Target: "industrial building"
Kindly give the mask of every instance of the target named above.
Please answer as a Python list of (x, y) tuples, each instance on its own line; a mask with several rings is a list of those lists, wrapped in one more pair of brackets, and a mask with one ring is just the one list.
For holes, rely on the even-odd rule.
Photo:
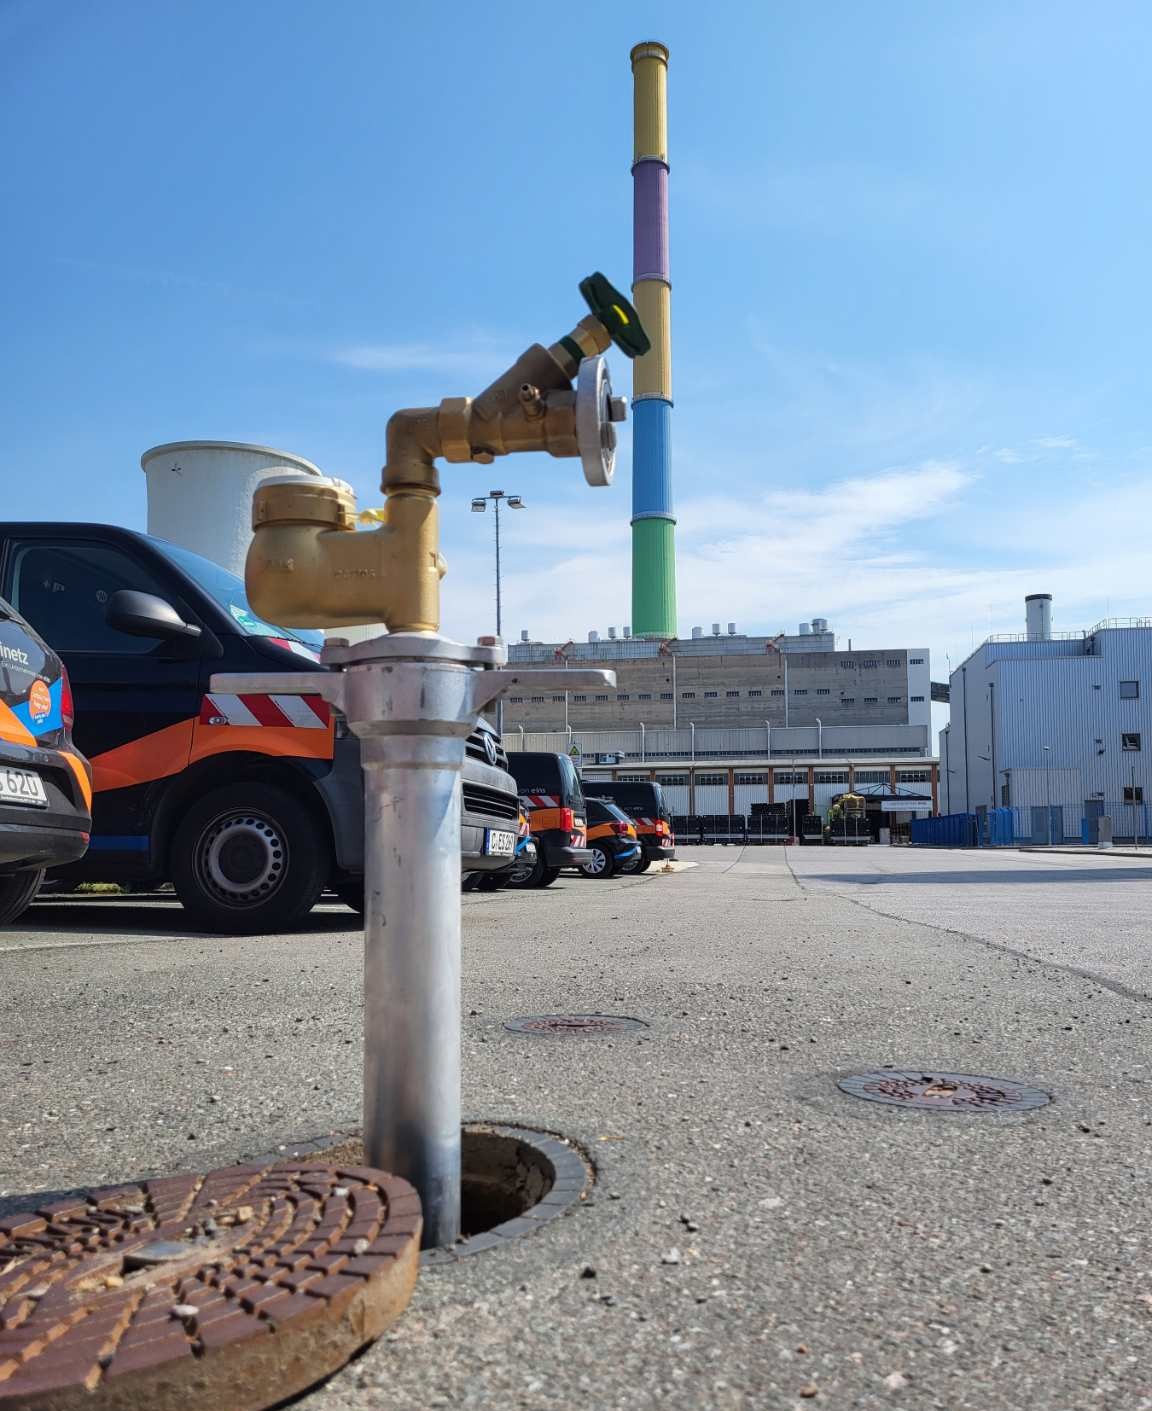
[(1147, 836), (1147, 803), (1152, 785), (1148, 761), (1152, 743), (1152, 618), (1107, 619), (1088, 630), (1052, 632), (1050, 593), (1027, 597), (1024, 633), (988, 637), (950, 676), (950, 723), (940, 734), (942, 812), (980, 812), (999, 805), (1016, 810), (1016, 832), (1039, 842), (1081, 838), (1083, 821), (1109, 815), (1115, 837)]
[(555, 734), (510, 734), (504, 740), (510, 753), (520, 749), (552, 751), (575, 750), (586, 792), (593, 794), (596, 780), (631, 782), (653, 780), (661, 785), (672, 813), (690, 815), (753, 815), (761, 805), (786, 805), (792, 833), (799, 835), (804, 817), (824, 817), (834, 800), (848, 791), (864, 796), (871, 835), (881, 841), (890, 826), (938, 811), (939, 763), (934, 759), (909, 760), (907, 756), (878, 756), (862, 759), (837, 755), (806, 759), (801, 753), (785, 763), (751, 752), (737, 759), (718, 752), (713, 758), (689, 757), (687, 739), (680, 762), (643, 757), (639, 751), (625, 759), (617, 753), (583, 752), (602, 740)]
[(617, 690), (509, 695), (503, 732), (507, 749), (566, 752), (578, 761), (585, 782), (653, 780), (661, 784), (673, 813), (690, 815), (750, 815), (760, 807), (783, 804), (797, 836), (804, 818), (824, 817), (835, 798), (850, 791), (865, 796), (871, 835), (882, 839), (890, 825), (938, 811), (938, 762), (931, 757), (930, 666), (928, 649), (840, 649), (826, 619), (816, 617), (793, 633), (770, 637), (740, 635), (733, 623), (662, 642), (638, 639), (627, 631), (589, 632), (587, 642), (533, 643), (526, 632), (509, 648), (510, 664), (598, 666), (616, 671)]
[(711, 635), (696, 627), (689, 639), (643, 640), (610, 628), (605, 639), (591, 631), (586, 642), (545, 643), (529, 641), (527, 631), (509, 647), (510, 663), (608, 668), (616, 672), (617, 688), (596, 693), (552, 691), (530, 695), (510, 694), (505, 707), (505, 731), (601, 733), (618, 731), (647, 735), (653, 750), (658, 732), (682, 734), (685, 748), (677, 751), (668, 739), (661, 753), (687, 755), (688, 732), (724, 731), (731, 739), (717, 742), (711, 753), (765, 754), (767, 733), (772, 735), (771, 757), (931, 754), (931, 681), (928, 649), (839, 649), (825, 618), (802, 623), (797, 633), (769, 637), (738, 634), (734, 623), (712, 625)]

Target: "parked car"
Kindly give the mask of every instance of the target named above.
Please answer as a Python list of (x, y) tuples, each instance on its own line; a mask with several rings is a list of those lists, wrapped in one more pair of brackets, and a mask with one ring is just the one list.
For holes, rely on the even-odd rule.
[(670, 861), (675, 859), (675, 835), (672, 824), (672, 816), (660, 784), (653, 781), (586, 781), (582, 782), (585, 793), (612, 800), (630, 816), (635, 825), (641, 848), (641, 856), (624, 870), (634, 873), (644, 873), (654, 861)]
[(508, 756), (508, 767), (517, 782), (522, 806), (528, 815), (539, 855), (530, 869), (523, 867), (514, 870), (508, 885), (516, 887), (545, 887), (555, 881), (562, 868), (582, 866), (588, 860), (585, 803), (579, 777), (571, 760), (564, 754), (513, 751)]
[(580, 865), (580, 871), (587, 877), (608, 878), (639, 860), (642, 855), (634, 824), (627, 814), (615, 804), (605, 799), (587, 798), (587, 820), (588, 860)]
[(48, 867), (80, 858), (88, 846), (91, 827), (91, 768), (72, 744), (73, 702), (68, 676), (58, 656), (7, 601), (0, 599), (0, 925), (10, 924), (33, 902)]
[(529, 820), (521, 811), (514, 855), (508, 867), (503, 869), (465, 875), (463, 890), (495, 891), (511, 885), (513, 877), (518, 877), (525, 873), (531, 874), (538, 862), (538, 849), (535, 839), (531, 836)]
[[(77, 744), (91, 760), (94, 779), (93, 831), (90, 852), (66, 874), (77, 880), (171, 882), (187, 911), (205, 929), (235, 933), (285, 930), (299, 924), (329, 884), (356, 910), (363, 907), (364, 813), (359, 741), (319, 696), (264, 693), (236, 696), (209, 691), (213, 672), (325, 671), (319, 659), (321, 634), (276, 627), (252, 613), (239, 578), (193, 552), (140, 533), (105, 524), (0, 523), (0, 590), (64, 660), (77, 704)], [(499, 736), (483, 721), (469, 737), (463, 777), (462, 871), (479, 872), (507, 867), (514, 854), (519, 814), (516, 784), (506, 770)]]

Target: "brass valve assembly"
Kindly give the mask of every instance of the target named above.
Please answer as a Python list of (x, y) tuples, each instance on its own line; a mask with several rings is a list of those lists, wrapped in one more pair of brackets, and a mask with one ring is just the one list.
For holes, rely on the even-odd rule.
[(633, 307), (598, 273), (579, 286), (592, 312), (552, 346), (534, 345), (477, 397), (448, 397), (435, 407), (399, 410), (390, 418), (386, 433), (387, 455), (380, 485), (387, 498), (382, 522), (374, 530), (356, 531), (356, 497), (347, 483), (290, 472), (264, 480), (253, 499), (253, 538), (246, 565), (246, 587), (253, 609), (270, 621), (303, 628), (385, 623), (391, 632), (438, 632), (440, 623), (439, 584), (446, 567), (439, 551), (437, 498), (441, 488), (435, 461), (489, 463), (499, 455), (538, 450), (560, 458), (580, 456), (589, 484), (609, 485), (614, 466), (615, 424), (626, 419), (626, 400), (612, 395), (603, 353), (613, 341), (630, 358), (646, 352), (649, 343)]

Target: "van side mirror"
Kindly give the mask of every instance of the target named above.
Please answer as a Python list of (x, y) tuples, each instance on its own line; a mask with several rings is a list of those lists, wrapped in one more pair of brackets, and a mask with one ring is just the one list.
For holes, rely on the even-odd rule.
[(200, 637), (202, 633), (200, 626), (185, 622), (170, 604), (158, 596), (135, 590), (119, 590), (109, 598), (105, 611), (105, 619), (110, 626), (129, 635), (165, 640)]

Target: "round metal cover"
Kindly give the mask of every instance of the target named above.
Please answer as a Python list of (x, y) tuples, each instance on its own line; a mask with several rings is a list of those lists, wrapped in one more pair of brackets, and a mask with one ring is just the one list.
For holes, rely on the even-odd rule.
[(297, 1160), (238, 1167), (97, 1189), (0, 1220), (0, 1410), (179, 1411), (260, 1411), (313, 1384), (342, 1365), (361, 1346), (377, 1336), (406, 1306), (417, 1275), (421, 1224), (419, 1199), (407, 1183), (373, 1169), (336, 1167)]
[(1052, 1100), (1049, 1092), (1010, 1080), (994, 1077), (938, 1072), (927, 1073), (920, 1069), (903, 1071), (885, 1070), (848, 1076), (838, 1081), (837, 1086), (852, 1097), (907, 1108), (948, 1112), (1015, 1112), (1031, 1110), (1048, 1104)]
[(606, 360), (601, 355), (582, 360), (578, 371), (575, 407), (577, 442), (587, 484), (604, 488), (612, 483), (617, 439), (612, 419), (612, 392)]
[(512, 1032), (545, 1035), (597, 1035), (645, 1029), (649, 1027), (644, 1021), (629, 1017), (594, 1014), (520, 1016), (506, 1021), (504, 1028)]

